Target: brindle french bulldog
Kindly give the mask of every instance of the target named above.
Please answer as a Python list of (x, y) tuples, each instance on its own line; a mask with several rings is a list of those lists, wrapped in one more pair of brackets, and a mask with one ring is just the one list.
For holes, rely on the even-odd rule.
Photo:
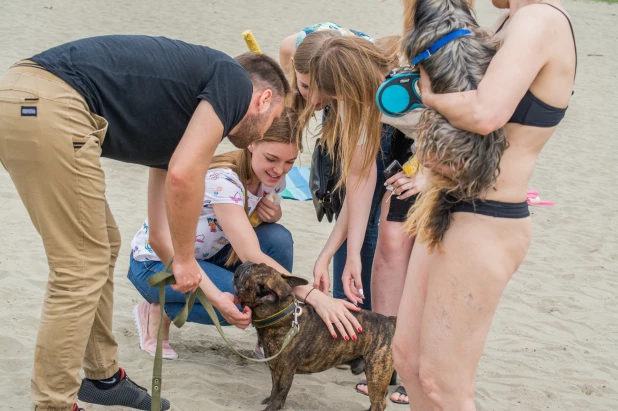
[[(309, 304), (302, 306), (303, 312), (298, 318), (300, 330), (283, 352), (276, 358), (268, 363), (272, 378), (272, 386), (271, 395), (262, 402), (269, 405), (264, 411), (273, 411), (281, 409), (284, 405), (295, 374), (320, 372), (341, 364), (349, 364), (354, 375), (366, 372), (371, 407), (369, 411), (383, 411), (386, 406), (385, 398), (394, 368), (391, 352), (391, 345), (395, 330), (396, 317), (389, 317), (363, 310), (354, 314), (361, 325), (363, 331), (357, 335), (357, 340), (344, 341), (342, 338), (334, 339), (320, 317)], [(284, 276), (265, 264), (254, 264), (246, 261), (235, 272), (233, 283), (235, 292), (242, 306), (251, 307), (254, 321), (269, 317), (291, 305), (295, 298), (291, 287), (308, 284), (307, 280), (292, 276)], [(291, 327), (293, 316), (290, 316), (267, 328), (256, 328), (266, 356), (272, 356), (280, 350), (284, 337)]]

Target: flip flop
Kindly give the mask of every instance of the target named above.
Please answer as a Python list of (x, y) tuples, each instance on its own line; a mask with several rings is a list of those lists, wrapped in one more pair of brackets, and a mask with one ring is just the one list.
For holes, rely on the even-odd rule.
[[(361, 391), (357, 388), (361, 385), (367, 385), (367, 381), (365, 377), (357, 383), (355, 387), (357, 392), (363, 395), (367, 396), (369, 395), (365, 393)], [(397, 372), (395, 371), (394, 371), (390, 380), (389, 385), (396, 385), (397, 376)]]
[(541, 200), (537, 191), (532, 190), (528, 190), (527, 195), (527, 203), (532, 206), (555, 206), (555, 203), (551, 201), (547, 201)]
[(357, 392), (363, 395), (367, 396), (369, 395), (365, 393), (361, 391), (360, 391), (358, 387), (361, 385), (363, 385), (367, 386), (367, 382), (366, 378), (363, 378), (357, 383), (355, 387)]
[[(402, 385), (401, 385), (397, 387), (397, 389), (392, 393), (398, 393), (398, 394), (407, 396), (407, 393), (405, 389)], [(391, 398), (391, 402), (395, 404), (407, 405), (410, 403), (407, 401), (393, 401)]]

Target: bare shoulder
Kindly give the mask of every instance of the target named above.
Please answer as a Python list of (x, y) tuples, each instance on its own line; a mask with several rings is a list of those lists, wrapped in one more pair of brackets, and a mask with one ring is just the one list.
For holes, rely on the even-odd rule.
[[(295, 33), (286, 37), (282, 42), (280, 46), (280, 60), (281, 58), (280, 64), (287, 64), (288, 60), (292, 57), (295, 50), (296, 45), (296, 41), (299, 33)], [(285, 61), (282, 60), (285, 59)]]
[(547, 31), (552, 31), (557, 25), (560, 26), (568, 22), (565, 16), (568, 16), (567, 12), (562, 8), (547, 4), (539, 3), (537, 4), (533, 4), (523, 7), (517, 11), (513, 17), (510, 25), (511, 29), (516, 28), (520, 30), (544, 28)]

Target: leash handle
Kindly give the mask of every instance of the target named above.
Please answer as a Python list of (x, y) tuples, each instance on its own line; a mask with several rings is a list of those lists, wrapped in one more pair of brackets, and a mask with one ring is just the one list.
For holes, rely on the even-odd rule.
[[(151, 411), (160, 411), (161, 407), (162, 374), (162, 349), (163, 323), (162, 319), (165, 314), (164, 310), (165, 298), (165, 286), (168, 284), (174, 284), (175, 280), (172, 274), (168, 271), (173, 261), (173, 257), (166, 265), (163, 270), (163, 271), (155, 275), (155, 277), (162, 277), (162, 279), (157, 278), (159, 284), (159, 295), (161, 319), (158, 329), (157, 340), (157, 344), (153, 369), (152, 386)], [(164, 276), (160, 274), (170, 274)]]
[[(185, 293), (186, 303), (173, 322), (180, 329), (186, 322), (189, 314), (197, 298), (205, 309), (219, 333), (230, 349), (239, 356), (249, 361), (260, 363), (264, 363), (272, 360), (279, 356), (300, 330), (299, 323), (295, 321), (290, 329), (286, 334), (280, 350), (276, 354), (264, 359), (257, 359), (245, 356), (236, 350), (230, 343), (225, 336), (222, 327), (212, 304), (202, 290), (198, 287), (195, 292)], [(153, 370), (151, 411), (160, 411), (161, 403), (162, 379), (162, 342), (163, 331), (162, 327), (163, 321), (160, 321), (157, 338), (157, 345), (155, 355)], [(173, 256), (165, 266), (162, 271), (157, 273), (148, 279), (150, 287), (159, 287), (159, 299), (161, 318), (166, 315), (164, 310), (165, 300), (165, 289), (167, 285), (171, 285), (176, 283), (174, 276), (170, 269), (173, 260)]]

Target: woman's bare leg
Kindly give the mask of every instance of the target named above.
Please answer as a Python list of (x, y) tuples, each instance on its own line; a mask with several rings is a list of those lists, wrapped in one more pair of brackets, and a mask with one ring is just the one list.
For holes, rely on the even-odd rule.
[(408, 266), (404, 289), (399, 307), (395, 337), (393, 343), (393, 356), (396, 370), (401, 378), (409, 398), (411, 409), (420, 410), (430, 409), (419, 382), (418, 377), (419, 370), (421, 326), (426, 296), (430, 254), (425, 244), (417, 242), (413, 248)]
[(397, 316), (400, 302), (405, 282), (408, 264), (414, 241), (403, 229), (403, 222), (386, 221), (389, 210), (389, 203), (385, 201), (391, 196), (387, 192), (382, 200), (378, 239), (373, 263), (371, 284), (372, 296), (372, 311), (388, 316)]
[[(408, 263), (414, 240), (402, 230), (403, 222), (386, 221), (389, 210), (389, 204), (386, 200), (390, 197), (390, 193), (386, 193), (382, 199), (380, 220), (377, 244), (373, 262), (371, 283), (372, 301), (372, 311), (388, 316), (396, 316), (404, 287)], [(406, 397), (394, 392), (390, 399), (397, 401), (407, 401)], [(358, 390), (367, 394), (367, 385), (357, 385)]]
[(426, 293), (420, 326), (419, 340), (418, 307), (413, 303), (404, 304), (410, 294), (412, 300), (416, 298), (407, 281), (402, 301), (394, 350), (397, 369), (402, 377), (411, 399), (411, 410), (475, 410), (474, 400), (475, 382), (477, 368), (495, 311), (505, 287), (525, 256), (530, 240), (530, 219), (502, 219), (457, 212), (442, 243), (443, 253), (435, 251), (429, 256)]

